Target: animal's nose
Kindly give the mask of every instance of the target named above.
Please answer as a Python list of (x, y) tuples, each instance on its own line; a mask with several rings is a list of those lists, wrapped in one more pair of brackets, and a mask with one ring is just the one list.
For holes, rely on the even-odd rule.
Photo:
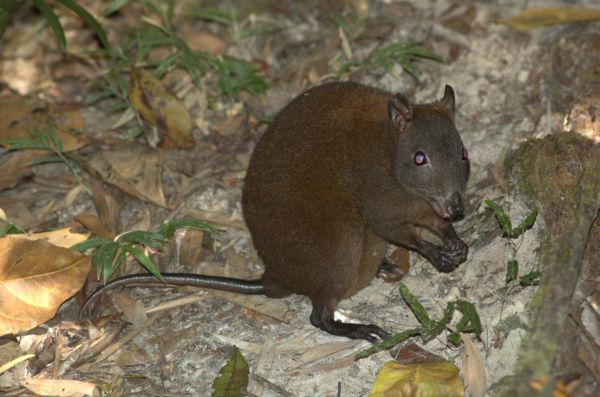
[(464, 210), (462, 201), (462, 197), (459, 192), (455, 192), (451, 197), (448, 203), (446, 208), (448, 216), (448, 219), (452, 221), (464, 218)]

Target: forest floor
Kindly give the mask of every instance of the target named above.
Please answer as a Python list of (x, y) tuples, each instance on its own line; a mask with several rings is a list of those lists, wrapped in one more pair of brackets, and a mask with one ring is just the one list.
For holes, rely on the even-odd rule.
[[(471, 174), (466, 195), (466, 217), (455, 226), (470, 248), (468, 260), (452, 273), (439, 273), (420, 255), (410, 252), (404, 283), (433, 319), (441, 319), (446, 303), (459, 299), (473, 302), (481, 320), (481, 337), (466, 333), (482, 363), (465, 366), (463, 350), (446, 342), (447, 330), (423, 346), (418, 338), (411, 339), (423, 350), (456, 364), (469, 390), (477, 387), (475, 377), (488, 388), (513, 374), (532, 315), (530, 306), (538, 287), (506, 281), (507, 262), (518, 260), (520, 275), (545, 269), (539, 260), (545, 221), (542, 216), (516, 240), (508, 239), (484, 199), (500, 203), (515, 226), (533, 210), (507, 182), (503, 170), (505, 158), (526, 140), (545, 137), (564, 130), (581, 131), (589, 139), (600, 138), (598, 119), (584, 117), (596, 111), (599, 98), (599, 22), (581, 22), (519, 31), (505, 21), (526, 9), (522, 2), (384, 1), (261, 1), (199, 2), (175, 1), (171, 16), (161, 1), (155, 10), (136, 1), (102, 17), (107, 2), (78, 1), (100, 21), (111, 47), (110, 57), (102, 49), (101, 41), (80, 17), (61, 6), (54, 7), (66, 36), (66, 50), (61, 49), (46, 20), (30, 5), (18, 6), (0, 42), (0, 139), (26, 138), (28, 132), (52, 126), (62, 140), (65, 161), (27, 166), (40, 152), (0, 149), (0, 208), (8, 220), (29, 233), (76, 227), (110, 238), (135, 230), (156, 231), (163, 223), (182, 218), (203, 219), (223, 229), (220, 234), (181, 228), (161, 252), (144, 247), (161, 272), (185, 272), (253, 279), (263, 272), (242, 217), (240, 200), (243, 179), (253, 148), (275, 113), (294, 97), (316, 84), (337, 79), (356, 81), (406, 95), (417, 104), (440, 99), (448, 83), (456, 94), (456, 125), (470, 154)], [(32, 350), (35, 357), (0, 374), (0, 391), (5, 395), (29, 395), (21, 380), (37, 376), (90, 381), (107, 396), (211, 396), (214, 380), (237, 346), (250, 368), (249, 396), (368, 396), (383, 365), (394, 358), (386, 350), (355, 362), (351, 357), (369, 343), (330, 336), (309, 323), (310, 300), (298, 295), (277, 300), (181, 287), (163, 288), (141, 287), (112, 292), (97, 309), (97, 314), (126, 313), (92, 325), (75, 322), (83, 293), (66, 302), (52, 319), (30, 331), (0, 338), (0, 365)], [(394, 333), (420, 325), (396, 286), (375, 278), (370, 286), (340, 304), (340, 313), (347, 321), (372, 322)], [(131, 82), (133, 64), (160, 77), (161, 84), (177, 96), (189, 116), (187, 129), (163, 120), (158, 129), (147, 125), (138, 115), (148, 118)], [(575, 376), (560, 381), (574, 395), (590, 395), (595, 386)], [(103, 351), (116, 346), (114, 353), (100, 360), (74, 358), (72, 352)], [(572, 6), (572, 0), (528, 1), (526, 8)], [(116, 275), (136, 273), (144, 269), (129, 256)], [(408, 49), (410, 56), (383, 58), (385, 49)], [(98, 286), (94, 269), (86, 283), (87, 292)], [(137, 82), (142, 90), (157, 90), (143, 77)], [(202, 51), (206, 58), (186, 58), (186, 51)], [(163, 109), (166, 119), (179, 118), (178, 110)], [(596, 333), (592, 349), (598, 358), (600, 337)], [(578, 6), (598, 6), (591, 0), (578, 2)], [(99, 349), (88, 343), (106, 338)], [(65, 162), (81, 170), (74, 174)], [(170, 300), (173, 307), (158, 306)], [(556, 94), (557, 87), (571, 87)]]

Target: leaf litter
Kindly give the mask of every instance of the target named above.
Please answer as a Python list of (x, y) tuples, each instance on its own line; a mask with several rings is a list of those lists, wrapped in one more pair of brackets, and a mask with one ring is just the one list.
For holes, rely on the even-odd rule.
[[(260, 275), (260, 266), (241, 220), (239, 201), (245, 163), (237, 159), (247, 157), (265, 126), (256, 122), (276, 110), (306, 86), (306, 80), (321, 81), (328, 67), (345, 58), (368, 59), (374, 48), (356, 46), (345, 30), (340, 44), (340, 27), (318, 23), (318, 12), (300, 3), (295, 11), (273, 11), (281, 19), (296, 21), (293, 30), (280, 32), (275, 41), (250, 35), (247, 42), (239, 41), (244, 35), (218, 35), (238, 22), (245, 28), (254, 27), (253, 17), (227, 22), (226, 26), (204, 25), (193, 48), (211, 48), (210, 53), (242, 56), (257, 63), (267, 63), (274, 78), (265, 96), (247, 95), (235, 103), (199, 94), (191, 83), (177, 91), (187, 93), (186, 109), (197, 127), (202, 125), (202, 139), (196, 139), (194, 155), (184, 158), (181, 152), (159, 147), (163, 159), (146, 149), (136, 149), (123, 131), (137, 121), (130, 117), (124, 118), (122, 126), (104, 122), (103, 131), (91, 131), (74, 113), (65, 129), (55, 125), (66, 152), (77, 151), (73, 161), (100, 181), (92, 191), (94, 203), (81, 193), (63, 205), (65, 194), (77, 185), (64, 169), (30, 180), (30, 170), (20, 161), (16, 167), (23, 174), (7, 182), (0, 203), (10, 221), (32, 230), (54, 230), (81, 214), (98, 213), (99, 224), (90, 217), (85, 224), (95, 232), (104, 227), (114, 234), (139, 229), (131, 225), (147, 224), (145, 231), (169, 218), (185, 214), (218, 222), (227, 228), (220, 236), (198, 235), (184, 244), (189, 247), (196, 243), (201, 249), (181, 256), (197, 263), (176, 263), (177, 254), (164, 254), (161, 270), (202, 272), (209, 267), (224, 275), (235, 274)], [(224, 346), (239, 339), (260, 347), (247, 353), (250, 370), (261, 360), (261, 343), (273, 337), (280, 353), (261, 365), (258, 375), (299, 395), (323, 395), (336, 393), (340, 378), (342, 395), (367, 395), (379, 369), (388, 358), (384, 352), (356, 364), (349, 352), (337, 351), (339, 340), (316, 331), (307, 323), (309, 304), (299, 296), (277, 301), (276, 316), (281, 322), (262, 321), (239, 302), (214, 295), (196, 304), (188, 304), (162, 312), (161, 317), (140, 326), (111, 350), (149, 351), (150, 357), (159, 357), (162, 335), (201, 324), (169, 359), (169, 364), (148, 375), (160, 384), (164, 378), (172, 382), (155, 388), (157, 393), (182, 392), (192, 383), (202, 392), (208, 390), (218, 371), (227, 360)], [(472, 184), (485, 181), (485, 167), (498, 161), (500, 154), (521, 138), (517, 131), (529, 131), (530, 114), (512, 114), (525, 124), (498, 123), (488, 115), (514, 113), (502, 101), (506, 82), (524, 71), (535, 77), (539, 46), (535, 38), (520, 44), (495, 37), (491, 28), (494, 15), (517, 15), (519, 8), (481, 4), (462, 10), (446, 2), (435, 5), (372, 4), (371, 12), (406, 18), (385, 34), (394, 38), (385, 43), (420, 41), (436, 53), (449, 55), (450, 64), (418, 63), (420, 83), (403, 71), (385, 58), (382, 65), (396, 75), (395, 80), (381, 71), (361, 75), (362, 81), (415, 94), (419, 100), (434, 99), (442, 80), (461, 86), (459, 93), (460, 124), (466, 141), (475, 156)], [(444, 276), (434, 274), (421, 259), (411, 254), (411, 265), (406, 283), (435, 319), (446, 302), (461, 298), (490, 305), (491, 286), (504, 284), (506, 259), (497, 233), (482, 210), (475, 208), (476, 219), (464, 221), (472, 242), (479, 243), (482, 234), (491, 235), (492, 243), (474, 249), (469, 262), (455, 274)], [(65, 27), (69, 50), (79, 55), (61, 63), (48, 57), (48, 68), (41, 68), (42, 58), (35, 48), (19, 54), (29, 65), (36, 65), (41, 77), (30, 80), (35, 84), (50, 78), (46, 70), (72, 79), (51, 92), (58, 97), (28, 104), (28, 99), (12, 98), (15, 118), (8, 118), (20, 132), (3, 138), (27, 138), (31, 129), (53, 124), (56, 114), (48, 115), (53, 99), (67, 103), (74, 99), (66, 93), (81, 92), (84, 80), (101, 72), (89, 64), (81, 75), (56, 73), (80, 62), (83, 49), (100, 47), (91, 34), (72, 34), (84, 31), (81, 23)], [(394, 288), (376, 279), (370, 287), (342, 305), (353, 310), (358, 318), (383, 320), (391, 330), (409, 329), (415, 322)], [(482, 309), (483, 326), (488, 333), (522, 311), (531, 294), (527, 288), (511, 298), (499, 316), (496, 309)], [(516, 349), (487, 350), (488, 372), (494, 381), (507, 372)], [(135, 290), (134, 297), (150, 306), (164, 300), (186, 297), (185, 289), (174, 289), (167, 293), (145, 288)], [(526, 270), (530, 270), (537, 239), (526, 236), (518, 260)], [(445, 17), (445, 29), (457, 35), (431, 39), (427, 29), (437, 30), (439, 13)], [(307, 350), (315, 353), (316, 366), (303, 372), (295, 365)], [(424, 348), (452, 360), (455, 352), (435, 340)], [(30, 92), (18, 74), (5, 74), (9, 86)], [(504, 335), (505, 346), (516, 346), (521, 330), (517, 328)], [(236, 63), (219, 63), (217, 69), (225, 73), (236, 73)], [(476, 193), (497, 199), (498, 192), (491, 184)], [(14, 36), (6, 33), (2, 47), (23, 50), (24, 46), (11, 44)], [(87, 370), (102, 371), (107, 382), (114, 375), (109, 369), (88, 365)], [(130, 24), (140, 11), (127, 9), (122, 20)], [(110, 104), (99, 102), (100, 117), (108, 119)], [(527, 211), (514, 202), (510, 215), (527, 215)], [(222, 254), (223, 246), (235, 251), (242, 261)], [(67, 318), (75, 305), (71, 301), (59, 315)], [(65, 180), (67, 190), (51, 189), (57, 180)], [(222, 83), (220, 89), (231, 94), (237, 89)], [(289, 343), (299, 336), (305, 337), (300, 347)], [(312, 67), (305, 69), (299, 59), (310, 59)], [(330, 51), (339, 53), (336, 62), (329, 62)], [(227, 335), (226, 345), (211, 335)], [(103, 196), (109, 185), (119, 193)], [(488, 348), (485, 335), (475, 344)], [(197, 371), (209, 371), (200, 379), (191, 375)], [(478, 374), (480, 367), (469, 364), (469, 372)], [(344, 13), (338, 4), (328, 12)], [(515, 56), (514, 45), (521, 45), (518, 60)], [(180, 241), (175, 241), (171, 250), (180, 250)], [(482, 387), (467, 381), (472, 391)], [(249, 390), (261, 389), (250, 380)], [(473, 289), (476, 283), (483, 283), (483, 290)], [(6, 50), (0, 48), (0, 55), (6, 61)], [(499, 271), (491, 262), (495, 259), (501, 265)], [(132, 387), (123, 376), (126, 391)], [(181, 36), (194, 37), (194, 30)], [(472, 33), (474, 40), (461, 40)], [(493, 131), (498, 142), (488, 138)], [(35, 42), (45, 40), (37, 34)]]

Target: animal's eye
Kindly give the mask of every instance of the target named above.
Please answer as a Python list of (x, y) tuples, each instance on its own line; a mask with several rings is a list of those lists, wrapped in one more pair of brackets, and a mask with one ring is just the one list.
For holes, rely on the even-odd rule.
[(420, 151), (418, 151), (414, 156), (414, 162), (417, 166), (421, 166), (422, 165), (427, 164), (428, 160), (427, 155), (424, 153)]
[(466, 160), (470, 159), (469, 158), (468, 150), (465, 148), (464, 148), (462, 150), (462, 160), (466, 161)]

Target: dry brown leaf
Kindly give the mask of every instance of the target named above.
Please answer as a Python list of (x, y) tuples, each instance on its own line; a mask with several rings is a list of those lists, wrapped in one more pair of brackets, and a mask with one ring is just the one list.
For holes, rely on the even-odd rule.
[(85, 345), (84, 349), (75, 362), (75, 366), (78, 366), (88, 361), (105, 350), (109, 346), (113, 344), (116, 338), (125, 324), (119, 321), (117, 325), (110, 329), (106, 327), (101, 328), (94, 339), (90, 333), (90, 339), (94, 340), (90, 343)]
[(128, 293), (120, 292), (122, 293), (114, 293), (110, 295), (113, 305), (126, 321), (133, 324), (134, 326), (138, 326), (144, 323), (147, 319), (144, 305), (142, 301), (133, 299)]
[(48, 112), (55, 121), (57, 130), (68, 132), (80, 132), (84, 130), (85, 126), (85, 119), (77, 105), (63, 104), (59, 105), (53, 104), (48, 104)]
[(85, 241), (90, 237), (91, 233), (87, 232), (83, 233), (78, 233), (74, 232), (68, 227), (64, 228), (51, 231), (27, 234), (19, 234), (11, 235), (14, 237), (33, 241), (38, 240), (43, 240), (48, 242), (57, 247), (68, 248), (78, 243)]
[(95, 361), (95, 363), (99, 363), (109, 357), (121, 348), (126, 344), (132, 339), (151, 325), (158, 317), (154, 316), (149, 318), (145, 323), (137, 327), (132, 330), (126, 335), (121, 339), (108, 347), (102, 353)]
[(84, 226), (88, 230), (95, 235), (109, 240), (113, 240), (116, 236), (116, 235), (106, 228), (99, 218), (94, 215), (88, 214), (80, 214), (75, 217), (74, 220)]
[(181, 36), (193, 51), (202, 51), (207, 52), (212, 55), (219, 55), (224, 54), (227, 48), (225, 42), (219, 37), (209, 32), (203, 31), (199, 32), (192, 29), (187, 26), (183, 26), (179, 32)]
[[(15, 95), (15, 96), (0, 98), (0, 139), (28, 138), (32, 131), (51, 127), (55, 127), (53, 117), (48, 114), (45, 103), (37, 99)], [(55, 130), (62, 141), (62, 151), (67, 152), (73, 151), (82, 148), (86, 143), (84, 139), (81, 135), (75, 135), (60, 129)], [(33, 152), (37, 154), (44, 152), (37, 151)]]
[(163, 191), (161, 177), (163, 160), (161, 152), (144, 146), (134, 146), (97, 153), (88, 164), (99, 176), (104, 182), (108, 183), (133, 196), (147, 200), (161, 206), (166, 207), (166, 202)]
[(464, 389), (459, 376), (458, 368), (449, 362), (426, 363), (414, 365), (405, 365), (394, 361), (390, 361), (386, 363), (377, 376), (369, 397), (397, 397), (430, 396), (460, 397), (464, 396)]
[(17, 225), (24, 230), (32, 229), (40, 224), (41, 222), (30, 210), (26, 204), (20, 201), (10, 200), (5, 200), (0, 197), (0, 206), (6, 214), (4, 218)]
[(186, 229), (182, 238), (179, 251), (179, 263), (186, 267), (187, 269), (191, 269), (197, 262), (203, 249), (202, 248), (202, 244), (204, 237), (204, 232), (196, 229)]
[(508, 19), (502, 19), (497, 22), (504, 24), (514, 29), (522, 31), (529, 31), (537, 28), (559, 24), (588, 21), (600, 20), (600, 9), (595, 9), (580, 7), (552, 7), (548, 8), (534, 8), (528, 9), (513, 17)]
[(48, 320), (54, 316), (59, 306), (67, 299), (80, 290), (90, 270), (91, 258), (71, 250), (55, 246), (43, 240), (32, 241), (11, 236), (0, 239), (0, 335), (23, 332), (28, 330)]
[(485, 366), (478, 350), (477, 350), (469, 336), (463, 333), (460, 333), (461, 340), (463, 341), (464, 349), (461, 355), (463, 374), (464, 381), (469, 388), (472, 397), (483, 397), (486, 390), (486, 375)]
[(406, 341), (398, 345), (390, 350), (390, 355), (398, 362), (405, 365), (411, 364), (428, 363), (446, 361), (445, 359), (428, 351), (411, 341)]
[(106, 186), (101, 182), (95, 178), (91, 178), (90, 182), (92, 193), (92, 201), (96, 210), (100, 222), (113, 237), (109, 238), (112, 239), (120, 230), (119, 226), (120, 222), (120, 214), (126, 202), (124, 195), (119, 190), (115, 189), (111, 186)]
[(158, 79), (157, 79), (150, 73), (142, 69), (133, 68), (132, 72), (129, 96), (133, 108), (149, 123), (160, 128), (173, 143), (179, 147), (192, 147), (196, 144), (191, 131), (192, 127), (191, 120), (187, 110), (176, 96), (166, 90)]
[(34, 393), (45, 396), (69, 397), (100, 396), (99, 391), (93, 383), (74, 380), (58, 379), (28, 379), (21, 381), (22, 385)]
[(35, 157), (30, 153), (19, 151), (14, 152), (4, 154), (0, 159), (0, 168), (2, 171), (0, 174), (0, 191), (12, 188), (22, 179), (31, 175), (32, 175), (32, 170), (27, 164)]

